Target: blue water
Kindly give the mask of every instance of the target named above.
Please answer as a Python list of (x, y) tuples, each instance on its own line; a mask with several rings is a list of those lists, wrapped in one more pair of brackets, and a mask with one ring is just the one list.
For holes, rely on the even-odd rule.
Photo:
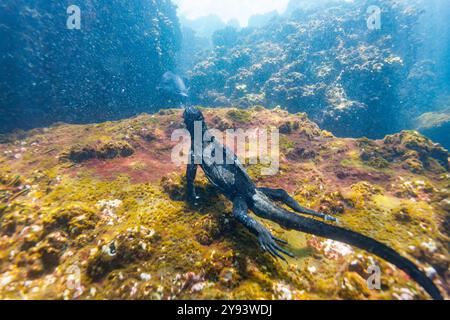
[[(320, 1), (312, 3), (292, 0), (285, 13), (272, 12), (250, 18), (250, 26), (242, 29), (236, 21), (226, 24), (212, 16), (193, 21), (179, 15), (176, 6), (169, 0), (100, 1), (90, 0), (78, 4), (79, 12), (68, 10), (74, 1), (3, 0), (0, 5), (0, 133), (51, 125), (56, 122), (88, 123), (129, 117), (142, 112), (152, 112), (176, 106), (172, 99), (157, 88), (165, 71), (179, 73), (187, 82), (191, 103), (210, 107), (262, 105), (269, 108), (280, 106), (292, 112), (305, 112), (322, 127), (340, 136), (380, 138), (386, 134), (405, 129), (418, 129), (448, 147), (450, 108), (450, 6), (447, 0), (373, 1)], [(425, 129), (420, 119), (441, 119), (432, 123)]]

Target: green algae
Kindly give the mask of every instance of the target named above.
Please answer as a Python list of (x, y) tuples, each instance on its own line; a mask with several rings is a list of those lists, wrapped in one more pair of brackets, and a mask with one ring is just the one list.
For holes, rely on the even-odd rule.
[(241, 109), (234, 109), (227, 112), (227, 117), (234, 122), (239, 123), (246, 123), (252, 120), (251, 114), (249, 111)]

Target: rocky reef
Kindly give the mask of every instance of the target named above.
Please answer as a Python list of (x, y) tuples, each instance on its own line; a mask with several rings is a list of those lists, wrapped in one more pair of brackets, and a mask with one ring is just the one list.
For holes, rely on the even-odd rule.
[(428, 112), (423, 114), (416, 119), (416, 129), (423, 134), (437, 142), (441, 143), (445, 147), (448, 149), (450, 148), (450, 107), (443, 110), (432, 112)]
[[(73, 3), (63, 0), (46, 1), (32, 0), (7, 0), (0, 3), (2, 19), (0, 27), (0, 122), (0, 133), (10, 132), (15, 129), (28, 129), (45, 126), (58, 121), (70, 123), (90, 123), (124, 118), (152, 110), (160, 110), (155, 107), (161, 98), (155, 90), (164, 72), (174, 68), (176, 55), (181, 45), (181, 33), (176, 8), (170, 0), (103, 1), (92, 0)], [(71, 5), (77, 5), (80, 11), (80, 29), (71, 29), (66, 26), (70, 19)]]
[[(263, 27), (238, 30), (230, 27), (216, 32), (212, 37), (215, 48), (208, 56), (199, 55), (198, 62), (188, 73), (195, 103), (210, 106), (234, 106), (245, 107), (260, 104), (270, 107), (282, 106), (291, 112), (305, 112), (323, 128), (333, 132), (336, 136), (381, 138), (387, 134), (408, 128), (414, 128), (411, 122), (425, 110), (433, 109), (438, 92), (436, 62), (422, 53), (426, 33), (415, 29), (419, 23), (426, 6), (419, 5), (420, 1), (401, 1), (383, 0), (379, 1), (321, 1), (327, 4), (306, 6), (304, 1), (292, 1), (292, 7), (302, 7), (288, 15), (275, 17)], [(372, 29), (367, 26), (368, 10), (375, 3), (382, 12), (380, 29)]]
[[(181, 110), (166, 110), (154, 115), (143, 115), (127, 120), (89, 125), (59, 125), (0, 137), (0, 298), (37, 299), (311, 299), (426, 299), (426, 293), (402, 272), (378, 258), (340, 243), (282, 229), (269, 221), (263, 221), (277, 236), (290, 242), (288, 249), (296, 255), (285, 263), (261, 252), (257, 240), (231, 218), (231, 204), (216, 192), (201, 174), (197, 181), (202, 199), (199, 208), (191, 208), (184, 200), (184, 167), (173, 164), (170, 159), (172, 147), (177, 143), (170, 140), (173, 129), (182, 128)], [(223, 130), (239, 126), (245, 129), (255, 127), (280, 127), (280, 172), (275, 176), (262, 176), (258, 165), (246, 165), (250, 174), (260, 186), (285, 188), (304, 205), (337, 216), (343, 225), (386, 243), (414, 261), (429, 275), (447, 296), (449, 291), (450, 174), (447, 151), (415, 131), (406, 131), (377, 140), (336, 138), (331, 133), (322, 130), (303, 113), (290, 114), (279, 109), (268, 110), (258, 106), (247, 109), (204, 109), (209, 126)], [(370, 276), (369, 267), (375, 263), (382, 269), (380, 290), (369, 290), (365, 282)]]

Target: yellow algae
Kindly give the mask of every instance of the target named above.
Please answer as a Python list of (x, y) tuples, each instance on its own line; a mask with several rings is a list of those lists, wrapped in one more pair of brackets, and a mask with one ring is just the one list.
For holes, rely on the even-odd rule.
[(373, 196), (373, 201), (376, 206), (382, 210), (386, 212), (390, 211), (397, 207), (401, 204), (401, 200), (395, 197), (384, 195), (378, 194)]
[(234, 122), (241, 123), (243, 123), (248, 122), (252, 120), (251, 114), (249, 111), (242, 109), (234, 109), (227, 112), (227, 117)]

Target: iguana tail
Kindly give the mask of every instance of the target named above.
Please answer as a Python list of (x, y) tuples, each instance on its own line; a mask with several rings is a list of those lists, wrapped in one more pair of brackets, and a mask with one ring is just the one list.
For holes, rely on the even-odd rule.
[[(301, 216), (278, 207), (272, 206), (265, 206), (266, 212), (262, 215), (286, 228), (295, 230), (345, 243), (364, 250), (373, 254), (393, 264), (405, 272), (428, 292), (433, 299), (438, 300), (444, 300), (439, 290), (430, 278), (423, 272), (412, 262), (404, 257), (388, 246), (378, 241), (353, 231)], [(266, 209), (272, 208), (271, 211)]]

